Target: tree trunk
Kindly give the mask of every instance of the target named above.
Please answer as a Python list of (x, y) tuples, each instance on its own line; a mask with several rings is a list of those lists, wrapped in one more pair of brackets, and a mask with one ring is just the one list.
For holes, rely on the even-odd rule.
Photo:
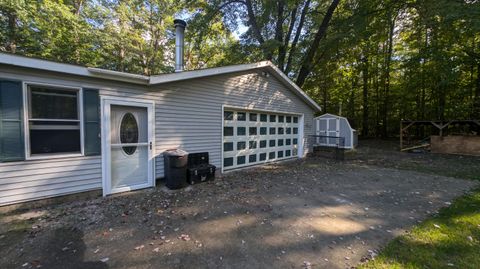
[(475, 119), (480, 119), (480, 61), (477, 65), (477, 72), (476, 85), (474, 98), (473, 105), (473, 113), (472, 118)]
[(278, 55), (278, 66), (283, 72), (285, 69), (285, 61), (287, 50), (288, 45), (292, 34), (296, 19), (296, 15), (298, 7), (297, 5), (292, 11), (291, 13), (291, 17), (289, 23), (289, 28), (284, 40), (283, 44), (280, 45)]
[(369, 120), (368, 93), (368, 85), (369, 73), (368, 75), (369, 64), (367, 56), (363, 56), (362, 60), (363, 64), (363, 69), (362, 73), (363, 79), (363, 113), (362, 130), (362, 134), (365, 138), (369, 136), (369, 123), (368, 118)]
[(389, 27), (388, 46), (386, 58), (385, 69), (384, 101), (383, 104), (383, 117), (382, 134), (383, 138), (387, 138), (388, 134), (388, 120), (389, 108), (390, 82), (390, 78), (391, 60), (393, 52), (393, 38), (396, 18), (394, 17), (390, 19)]
[(348, 102), (348, 116), (350, 119), (354, 119), (355, 117), (355, 94), (356, 82), (356, 78), (352, 78), (352, 83), (350, 91), (350, 96)]
[(297, 28), (296, 31), (294, 39), (292, 42), (290, 50), (288, 54), (288, 56), (287, 63), (284, 72), (286, 74), (290, 73), (293, 56), (295, 54), (296, 46), (298, 42), (304, 23), (306, 14), (308, 11), (311, 0), (307, 0), (302, 10), (299, 23)]
[(11, 52), (12, 53), (16, 53), (17, 42), (16, 37), (16, 30), (17, 32), (16, 26), (17, 16), (15, 11), (13, 10), (9, 10), (8, 15), (8, 38), (7, 51)]
[[(265, 41), (258, 26), (255, 15), (252, 2), (251, 0), (245, 0), (245, 4), (247, 8), (248, 20), (253, 33), (253, 34), (262, 47), (265, 42)], [(264, 54), (265, 55), (267, 60), (271, 60), (271, 53), (265, 48), (263, 48)]]
[(314, 39), (308, 50), (306, 55), (304, 59), (297, 78), (296, 83), (299, 87), (303, 86), (306, 79), (310, 73), (313, 67), (313, 61), (321, 40), (325, 37), (328, 26), (332, 18), (334, 12), (339, 3), (340, 0), (333, 0), (330, 5), (326, 13), (318, 30), (315, 35)]

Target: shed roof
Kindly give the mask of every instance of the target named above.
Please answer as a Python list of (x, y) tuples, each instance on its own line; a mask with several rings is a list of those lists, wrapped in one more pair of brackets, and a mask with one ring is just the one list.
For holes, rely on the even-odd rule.
[(347, 123), (350, 129), (354, 130), (356, 129), (352, 128), (347, 118), (342, 116), (336, 115), (330, 113), (326, 113), (324, 114), (319, 116), (313, 119), (325, 118), (326, 117), (330, 117), (344, 119)]
[(36, 69), (67, 74), (111, 80), (131, 83), (149, 86), (179, 81), (232, 73), (260, 69), (268, 71), (288, 88), (298, 96), (306, 103), (316, 111), (321, 111), (321, 107), (314, 101), (270, 61), (264, 61), (256, 63), (247, 64), (233, 65), (222, 67), (211, 68), (148, 76), (97, 68), (61, 63), (47, 60), (28, 57), (6, 53), (0, 53), (0, 64), (32, 69)]

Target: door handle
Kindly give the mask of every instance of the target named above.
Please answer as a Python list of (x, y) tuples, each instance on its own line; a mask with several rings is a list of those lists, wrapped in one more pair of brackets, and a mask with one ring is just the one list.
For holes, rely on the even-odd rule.
[(152, 142), (150, 140), (149, 145), (150, 150), (152, 150)]

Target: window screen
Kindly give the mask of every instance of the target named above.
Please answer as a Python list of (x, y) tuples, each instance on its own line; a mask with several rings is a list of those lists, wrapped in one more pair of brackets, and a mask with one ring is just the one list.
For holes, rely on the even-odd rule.
[(67, 153), (81, 153), (81, 148), (80, 122), (79, 113), (78, 90), (63, 89), (35, 86), (29, 86), (28, 115), (28, 122), (30, 142), (30, 154)]

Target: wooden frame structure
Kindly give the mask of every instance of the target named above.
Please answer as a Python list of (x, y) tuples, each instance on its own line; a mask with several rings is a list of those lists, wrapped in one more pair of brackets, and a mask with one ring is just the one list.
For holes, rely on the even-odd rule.
[(426, 125), (430, 125), (436, 127), (439, 131), (439, 135), (443, 137), (444, 129), (451, 125), (456, 124), (476, 125), (480, 128), (480, 120), (451, 120), (443, 121), (437, 120), (439, 121), (431, 120), (433, 121), (423, 120), (401, 120), (400, 123), (400, 151), (404, 151), (412, 149), (424, 147), (424, 145), (421, 145), (412, 147), (404, 148), (404, 136), (409, 128), (415, 125), (420, 125), (418, 126)]

